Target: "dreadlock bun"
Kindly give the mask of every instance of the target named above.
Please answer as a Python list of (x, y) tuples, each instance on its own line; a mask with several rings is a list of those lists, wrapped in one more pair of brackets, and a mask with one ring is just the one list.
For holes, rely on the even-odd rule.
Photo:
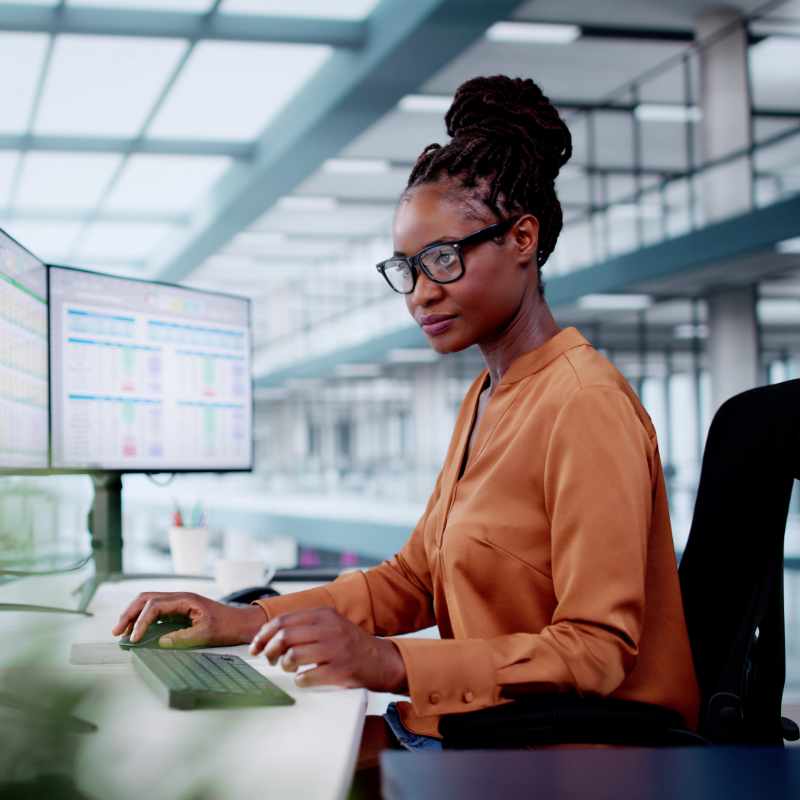
[(492, 137), (510, 147), (517, 146), (529, 150), (543, 176), (555, 179), (560, 169), (571, 157), (572, 145), (570, 132), (549, 100), (532, 80), (497, 75), (490, 77), (478, 77), (465, 82), (458, 88), (452, 104), (445, 117), (447, 133), (451, 138), (467, 140), (481, 136)]
[(540, 269), (554, 248), (563, 223), (562, 210), (556, 195), (554, 183), (560, 169), (572, 155), (571, 135), (555, 108), (532, 80), (497, 75), (471, 79), (460, 86), (445, 117), (447, 132), (452, 138), (445, 146), (434, 144), (427, 146), (417, 159), (408, 181), (408, 188), (446, 178), (453, 179), (469, 189), (477, 189), (484, 203), (499, 217), (515, 213), (530, 213), (537, 217), (539, 224), (539, 243), (537, 262)]

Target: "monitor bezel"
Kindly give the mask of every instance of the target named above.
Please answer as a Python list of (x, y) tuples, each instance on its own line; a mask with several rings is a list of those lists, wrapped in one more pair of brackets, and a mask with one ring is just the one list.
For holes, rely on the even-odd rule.
[(0, 228), (0, 233), (6, 237), (14, 244), (40, 264), (45, 271), (46, 293), (46, 319), (47, 341), (46, 353), (47, 373), (47, 466), (41, 467), (14, 467), (0, 466), (0, 476), (45, 476), (52, 474), (51, 431), (51, 417), (52, 411), (51, 406), (50, 331), (49, 276), (49, 265), (37, 256), (33, 252), (23, 245), (4, 228)]
[(255, 383), (253, 375), (253, 358), (254, 354), (252, 320), (252, 298), (232, 293), (200, 289), (170, 282), (130, 276), (117, 275), (75, 266), (47, 263), (48, 319), (48, 376), (51, 376), (52, 334), (50, 324), (51, 315), (50, 302), (50, 292), (51, 270), (59, 270), (83, 273), (111, 279), (121, 280), (179, 289), (191, 292), (245, 301), (247, 306), (247, 328), (249, 344), (250, 366), (250, 403), (251, 407), (250, 466), (244, 467), (193, 468), (144, 467), (122, 468), (107, 468), (100, 466), (65, 467), (53, 465), (53, 381), (49, 379), (49, 439), (49, 455), (50, 467), (46, 473), (56, 475), (143, 474), (147, 475), (166, 474), (195, 474), (252, 473), (255, 468)]

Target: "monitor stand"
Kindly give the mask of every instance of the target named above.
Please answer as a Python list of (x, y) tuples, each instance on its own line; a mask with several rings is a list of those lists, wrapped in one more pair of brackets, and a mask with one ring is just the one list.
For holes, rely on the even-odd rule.
[(91, 474), (94, 487), (94, 500), (88, 516), (88, 526), (90, 532), (95, 574), (76, 589), (74, 593), (80, 595), (79, 608), (81, 613), (85, 613), (98, 587), (105, 582), (116, 582), (130, 580), (177, 578), (184, 579), (209, 580), (209, 576), (201, 575), (180, 575), (173, 573), (124, 573), (122, 562), (123, 542), (122, 519), (122, 472), (97, 472)]

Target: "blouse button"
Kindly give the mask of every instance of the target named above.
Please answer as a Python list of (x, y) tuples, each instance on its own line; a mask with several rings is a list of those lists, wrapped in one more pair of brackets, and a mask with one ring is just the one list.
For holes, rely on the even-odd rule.
[(465, 703), (471, 703), (474, 699), (474, 693), (470, 690), (466, 690), (463, 695), (462, 698)]
[(429, 701), (432, 705), (436, 705), (440, 702), (441, 698), (440, 694), (437, 692), (432, 692), (429, 696)]

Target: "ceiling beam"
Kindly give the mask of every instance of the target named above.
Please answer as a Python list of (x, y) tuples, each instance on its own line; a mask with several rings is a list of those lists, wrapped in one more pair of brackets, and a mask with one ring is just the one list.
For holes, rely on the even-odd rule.
[[(413, 91), (483, 35), (488, 25), (511, 14), (520, 0), (419, 0), (411, 5), (405, 0), (383, 0), (370, 17), (370, 37), (361, 51), (337, 51), (266, 129), (258, 142), (256, 161), (248, 166), (237, 165), (216, 185), (214, 193), (198, 211), (189, 234), (176, 239), (163, 259), (153, 265), (153, 273), (164, 280), (178, 281), (184, 278), (235, 235), (263, 215), (281, 197), (292, 190), (397, 104), (400, 98)], [(313, 215), (309, 215), (309, 227), (313, 227)]]
[(0, 134), (0, 151), (82, 153), (143, 154), (201, 156), (222, 156), (244, 161), (253, 158), (255, 152), (254, 143), (219, 140), (168, 139), (131, 137), (35, 135)]
[(217, 13), (210, 16), (206, 13), (199, 13), (92, 7), (73, 7), (53, 8), (3, 3), (0, 7), (0, 30), (15, 32), (35, 32), (53, 35), (64, 34), (107, 36), (125, 36), (203, 40), (278, 43), (321, 44), (342, 48), (359, 49), (366, 43), (368, 27), (365, 21), (259, 15), (248, 15)]

